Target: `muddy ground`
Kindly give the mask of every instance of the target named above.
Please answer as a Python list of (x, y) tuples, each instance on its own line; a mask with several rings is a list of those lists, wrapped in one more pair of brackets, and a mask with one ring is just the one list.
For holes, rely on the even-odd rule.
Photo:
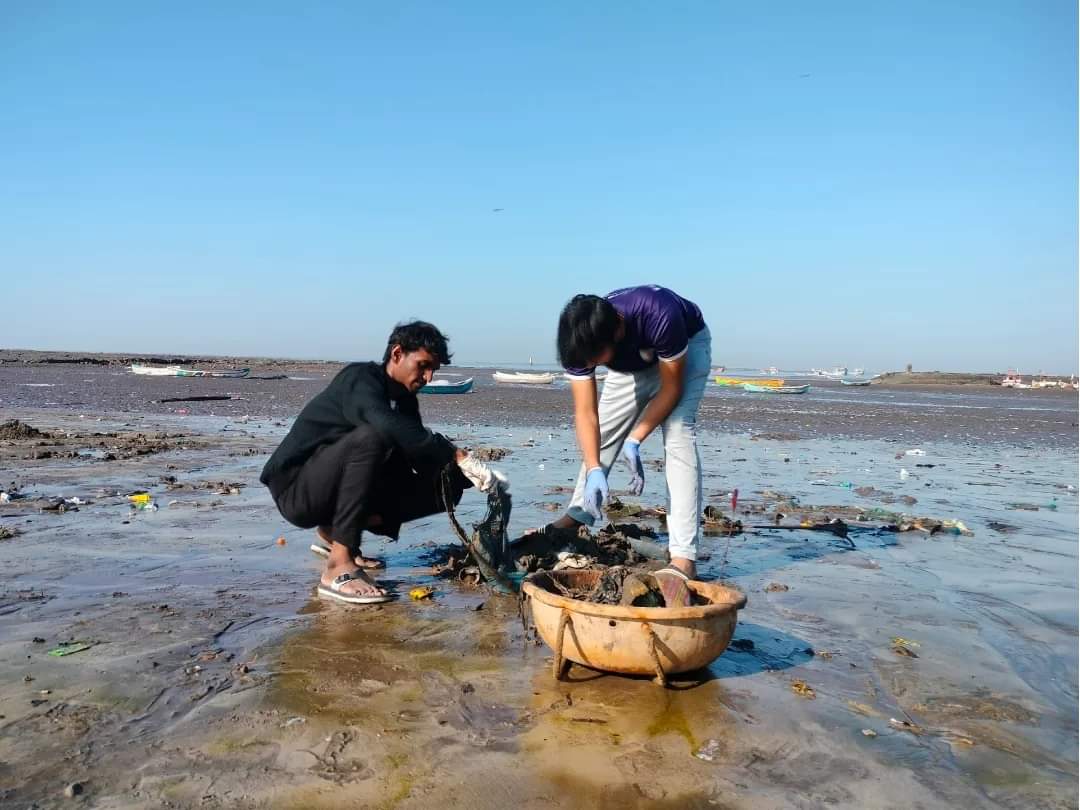
[[(934, 438), (983, 425), (992, 436), (1020, 422), (1007, 406), (944, 428), (897, 405), (846, 404), (848, 416), (778, 418), (738, 401), (747, 430), (704, 429), (701, 441), (708, 501), (729, 512), (731, 489), (740, 488), (738, 516), (748, 528), (802, 512), (856, 516), (874, 509), (962, 521), (974, 534), (862, 531), (851, 545), (821, 533), (757, 529), (732, 537), (711, 533), (702, 542), (702, 575), (731, 582), (749, 595), (731, 648), (707, 670), (677, 679), (672, 689), (575, 667), (561, 684), (550, 677), (550, 651), (524, 632), (516, 598), (439, 580), (429, 562), (453, 538), (443, 517), (411, 523), (400, 542), (364, 548), (387, 555), (389, 567), (381, 579), (403, 591), (416, 584), (435, 584), (435, 599), (364, 609), (320, 602), (313, 594), (320, 562), (307, 548), (313, 537), (282, 522), (256, 477), (285, 428), (284, 416), (316, 381), (274, 381), (304, 385), (278, 401), (229, 381), (202, 381), (245, 393), (235, 409), (147, 405), (158, 390), (96, 368), (0, 367), (0, 421), (16, 417), (50, 436), (0, 439), (0, 489), (20, 496), (0, 506), (0, 526), (13, 535), (0, 543), (0, 799), (4, 807), (800, 807), (1075, 807), (1077, 802), (1077, 553), (1076, 438), (1053, 440), (1075, 416), (1075, 398), (1044, 412), (1045, 434), (1026, 427), (1014, 441)], [(564, 412), (530, 424), (536, 395), (481, 390), (465, 404), (424, 399), (425, 414), (463, 445), (511, 450), (497, 463), (514, 481), (514, 530), (548, 521), (578, 468)], [(893, 430), (869, 439), (836, 439), (830, 419), (857, 421), (859, 409), (891, 408), (927, 454), (907, 457)], [(659, 445), (650, 439), (644, 508), (665, 502)], [(483, 515), (483, 500), (469, 492), (458, 515), (466, 525)], [(157, 511), (132, 507), (134, 492), (148, 492)], [(52, 399), (28, 406), (25, 391)], [(552, 411), (566, 392), (550, 391)]]

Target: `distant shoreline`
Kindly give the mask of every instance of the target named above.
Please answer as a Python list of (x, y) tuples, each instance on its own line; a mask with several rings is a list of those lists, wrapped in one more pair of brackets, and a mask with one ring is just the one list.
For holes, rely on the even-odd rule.
[[(348, 363), (371, 358), (358, 358), (350, 360), (305, 359), (252, 356), (190, 354), (92, 352), (35, 350), (28, 349), (0, 349), (0, 364), (125, 366), (134, 363), (157, 365), (199, 365), (213, 368), (222, 367), (260, 367), (264, 368), (344, 366)], [(961, 386), (969, 388), (1000, 388), (1004, 373), (942, 372), (938, 371), (912, 372), (884, 372), (873, 378), (873, 385), (885, 387), (916, 386), (932, 388)], [(1070, 375), (1054, 374), (1022, 374), (1022, 378), (1028, 382), (1039, 378), (1067, 381)], [(484, 369), (494, 367), (488, 364), (452, 364), (447, 368), (467, 368)], [(504, 363), (505, 368), (526, 368), (525, 364)], [(807, 372), (806, 379), (815, 379)]]

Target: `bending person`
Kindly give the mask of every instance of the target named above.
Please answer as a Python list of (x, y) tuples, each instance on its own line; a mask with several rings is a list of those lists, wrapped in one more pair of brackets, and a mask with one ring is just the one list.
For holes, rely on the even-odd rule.
[[(668, 526), (671, 567), (689, 578), (695, 578), (702, 506), (701, 465), (696, 440), (697, 415), (711, 365), (711, 336), (698, 306), (664, 287), (648, 285), (619, 289), (605, 296), (577, 295), (563, 309), (559, 319), (557, 343), (560, 361), (567, 372), (573, 397), (576, 434), (584, 461), (567, 513), (551, 525), (557, 528), (572, 528), (579, 524), (591, 526), (603, 517), (602, 510), (608, 499), (608, 476), (619, 455), (631, 471), (630, 492), (640, 496), (646, 481), (639, 446), (658, 426), (662, 429), (665, 458), (665, 473), (669, 497)], [(601, 364), (610, 369), (598, 398), (594, 369)]]

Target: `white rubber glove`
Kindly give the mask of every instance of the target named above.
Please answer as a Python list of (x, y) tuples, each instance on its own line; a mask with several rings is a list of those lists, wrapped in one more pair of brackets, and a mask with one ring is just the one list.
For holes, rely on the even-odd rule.
[(509, 479), (501, 472), (487, 466), (470, 454), (466, 454), (466, 456), (458, 462), (459, 467), (464, 475), (482, 492), (487, 493), (495, 486), (499, 486), (504, 492), (509, 491), (510, 486)]

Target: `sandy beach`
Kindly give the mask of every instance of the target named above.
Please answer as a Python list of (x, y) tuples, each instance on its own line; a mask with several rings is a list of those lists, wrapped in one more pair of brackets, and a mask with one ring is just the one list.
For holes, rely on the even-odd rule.
[[(402, 589), (432, 583), (436, 597), (367, 609), (326, 604), (314, 596), (320, 560), (308, 550), (313, 535), (285, 523), (256, 479), (298, 410), (340, 366), (283, 361), (254, 368), (250, 379), (137, 378), (118, 364), (0, 363), (0, 422), (16, 419), (38, 431), (0, 436), (0, 489), (14, 496), (0, 511), (0, 725), (0, 802), (4, 807), (539, 808), (1075, 807), (1077, 803), (1077, 399), (1076, 392), (821, 385), (799, 397), (771, 397), (710, 387), (701, 411), (700, 443), (708, 501), (722, 507), (736, 487), (747, 526), (778, 509), (847, 515), (873, 509), (962, 522), (971, 533), (853, 532), (854, 547), (823, 533), (761, 529), (704, 539), (701, 576), (733, 584), (748, 596), (732, 645), (709, 669), (676, 679), (671, 688), (574, 666), (566, 682), (552, 680), (549, 650), (524, 630), (517, 598), (437, 579), (430, 563), (454, 539), (444, 515), (409, 524), (399, 542), (364, 546), (389, 560), (381, 580)], [(425, 421), (463, 446), (509, 449), (500, 465), (514, 482), (513, 534), (551, 520), (578, 472), (568, 393), (562, 382), (551, 387), (495, 386), (487, 369), (447, 368), (477, 381), (472, 395), (422, 398)], [(642, 507), (665, 503), (663, 473), (649, 463)], [(483, 498), (469, 492), (458, 514), (466, 526), (483, 515)], [(148, 491), (157, 510), (133, 509), (129, 493)], [(649, 462), (663, 458), (655, 436), (642, 447)], [(212, 401), (160, 402), (190, 396), (230, 397)]]

